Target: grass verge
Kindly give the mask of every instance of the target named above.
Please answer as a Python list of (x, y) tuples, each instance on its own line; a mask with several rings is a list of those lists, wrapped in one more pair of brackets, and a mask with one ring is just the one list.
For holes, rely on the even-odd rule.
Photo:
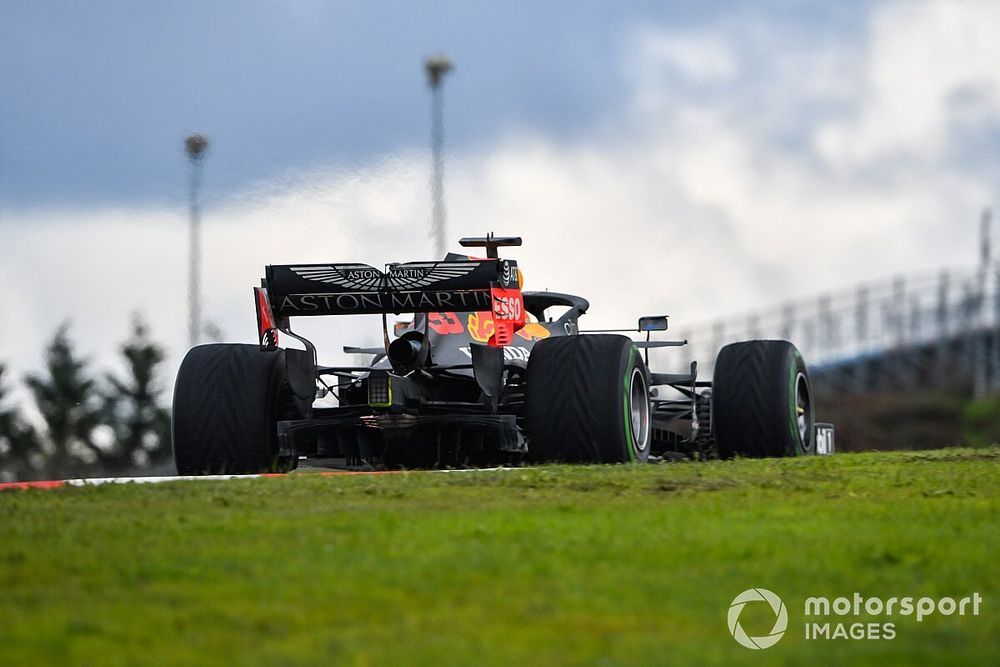
[[(299, 473), (288, 478), (3, 492), (0, 501), (0, 664), (515, 664), (956, 664), (1000, 662), (998, 483), (999, 448), (839, 455), (835, 457), (616, 467), (555, 467), (451, 475), (430, 473), (324, 478)], [(894, 622), (893, 640), (805, 640), (803, 606), (807, 596), (851, 597), (856, 591), (867, 597), (983, 596), (980, 615), (828, 617), (824, 622)], [(789, 629), (777, 646), (752, 652), (731, 639), (725, 617), (735, 595), (755, 586), (781, 595), (789, 611)], [(748, 606), (740, 620), (750, 635), (767, 633), (775, 617), (759, 602)]]

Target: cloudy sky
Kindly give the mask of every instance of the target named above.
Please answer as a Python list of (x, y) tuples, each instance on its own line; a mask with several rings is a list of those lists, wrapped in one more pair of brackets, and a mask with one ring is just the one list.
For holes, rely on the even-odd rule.
[[(251, 342), (256, 334), (250, 291), (267, 263), (338, 261), (382, 262), (430, 259), (429, 98), (420, 63), (432, 52), (446, 52), (457, 66), (446, 82), (446, 200), (450, 237), (491, 232), (523, 235), (526, 246), (512, 254), (525, 269), (527, 288), (577, 291), (592, 299), (592, 325), (626, 324), (643, 312), (670, 312), (674, 322), (695, 322), (896, 273), (974, 264), (979, 211), (1000, 201), (1000, 9), (996, 2), (581, 2), (523, 3), (248, 1), (134, 3), (5, 0), (0, 7), (0, 313), (0, 359), (21, 373), (39, 366), (43, 344), (60, 321), (72, 320), (74, 340), (99, 365), (108, 365), (134, 311), (141, 312), (170, 351), (173, 368), (186, 347), (186, 165), (181, 148), (186, 133), (202, 131), (213, 141), (205, 166), (204, 298), (206, 314), (232, 340)], [(380, 337), (372, 321), (304, 322), (321, 347), (373, 343)]]

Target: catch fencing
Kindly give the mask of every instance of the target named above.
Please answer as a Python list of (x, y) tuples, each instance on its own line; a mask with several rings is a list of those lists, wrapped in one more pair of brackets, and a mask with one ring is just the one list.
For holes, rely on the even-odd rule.
[(891, 277), (804, 299), (789, 301), (760, 310), (676, 330), (677, 337), (687, 339), (690, 344), (680, 349), (688, 362), (699, 360), (699, 376), (708, 377), (720, 347), (731, 341), (772, 338), (790, 340), (798, 346), (815, 376), (838, 385), (837, 389), (861, 392), (877, 390), (889, 381), (898, 388), (940, 383), (968, 382), (978, 396), (1000, 389), (1000, 267), (992, 263), (979, 268), (961, 268)]

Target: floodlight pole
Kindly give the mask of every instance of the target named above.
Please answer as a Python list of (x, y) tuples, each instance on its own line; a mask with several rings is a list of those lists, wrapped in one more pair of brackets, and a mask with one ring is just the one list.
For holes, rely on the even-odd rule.
[[(996, 369), (998, 364), (996, 360), (998, 339), (996, 331), (999, 323), (990, 315), (995, 315), (995, 309), (991, 312), (987, 298), (992, 275), (994, 271), (991, 237), (992, 210), (984, 207), (980, 221), (980, 264), (978, 274), (978, 310), (976, 322), (976, 354), (974, 378), (974, 393), (976, 398), (984, 397), (997, 387)], [(985, 326), (989, 332), (988, 341), (981, 330)]]
[(453, 68), (451, 61), (443, 55), (437, 55), (426, 59), (425, 65), (432, 96), (432, 126), (431, 130), (433, 167), (432, 174), (432, 234), (434, 241), (436, 258), (443, 258), (446, 251), (446, 214), (444, 200), (444, 158), (443, 154), (444, 144), (443, 97), (441, 85), (445, 74)]
[(201, 171), (204, 157), (209, 143), (207, 138), (200, 134), (194, 134), (187, 137), (184, 142), (185, 150), (191, 166), (190, 176), (189, 210), (190, 214), (189, 287), (188, 297), (189, 303), (189, 346), (194, 347), (200, 342), (201, 328), (200, 277), (200, 238), (201, 216), (199, 197), (201, 182)]

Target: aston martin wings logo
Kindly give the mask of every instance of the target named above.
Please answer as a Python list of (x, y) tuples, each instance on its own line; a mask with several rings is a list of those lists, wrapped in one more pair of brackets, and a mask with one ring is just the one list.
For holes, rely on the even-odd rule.
[(290, 270), (301, 277), (310, 280), (335, 285), (353, 290), (368, 292), (378, 291), (383, 284), (384, 274), (377, 269), (368, 265), (360, 264), (339, 264), (337, 265), (309, 266), (290, 266)]
[(435, 262), (402, 264), (391, 266), (388, 272), (383, 272), (371, 266), (362, 264), (346, 264), (311, 266), (290, 266), (290, 270), (301, 277), (310, 280), (339, 286), (348, 289), (367, 292), (374, 292), (386, 288), (396, 291), (414, 290), (445, 280), (465, 276), (477, 268), (478, 262)]
[(415, 263), (403, 264), (390, 267), (387, 277), (388, 286), (396, 290), (402, 291), (421, 288), (445, 280), (464, 276), (476, 269), (480, 265), (473, 262), (431, 262), (427, 263)]

